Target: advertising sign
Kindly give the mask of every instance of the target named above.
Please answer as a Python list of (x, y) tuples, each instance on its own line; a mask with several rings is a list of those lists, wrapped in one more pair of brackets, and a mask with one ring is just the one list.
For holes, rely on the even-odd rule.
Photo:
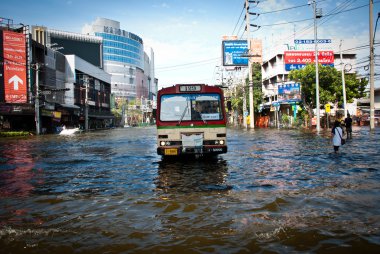
[(222, 42), (223, 64), (225, 66), (248, 66), (248, 45), (247, 40), (228, 40)]
[[(284, 56), (285, 70), (287, 71), (296, 70), (304, 68), (307, 64), (311, 64), (315, 63), (315, 51), (286, 51), (284, 52)], [(334, 66), (334, 52), (332, 51), (318, 51), (318, 62), (324, 66), (328, 65), (332, 67)]]
[(3, 31), (3, 48), (4, 70), (4, 86), (5, 102), (10, 103), (27, 103), (27, 93), (26, 70), (26, 43), (24, 34), (7, 31)]
[[(314, 44), (315, 40), (313, 39), (295, 39), (294, 42), (296, 44)], [(330, 39), (317, 39), (317, 43), (330, 43), (333, 41)]]
[(279, 84), (278, 87), (278, 101), (281, 102), (281, 101), (285, 102), (294, 102), (301, 101), (301, 94), (300, 87), (300, 83), (286, 83), (282, 84)]

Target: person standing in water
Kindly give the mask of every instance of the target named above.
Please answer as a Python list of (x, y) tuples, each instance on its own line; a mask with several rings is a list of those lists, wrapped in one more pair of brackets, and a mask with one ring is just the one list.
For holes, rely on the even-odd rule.
[(351, 117), (350, 118), (350, 114), (347, 114), (347, 118), (345, 118), (345, 121), (344, 119), (347, 135), (347, 139), (352, 138), (352, 123), (353, 121)]
[(337, 154), (342, 143), (342, 137), (344, 133), (340, 123), (337, 119), (334, 123), (334, 126), (332, 130), (332, 140), (335, 154), (336, 152)]

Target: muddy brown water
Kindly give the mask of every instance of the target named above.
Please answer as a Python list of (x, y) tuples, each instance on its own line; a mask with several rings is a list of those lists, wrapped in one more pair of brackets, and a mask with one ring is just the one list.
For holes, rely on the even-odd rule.
[(229, 153), (210, 159), (164, 160), (156, 154), (156, 129), (151, 127), (117, 129), (77, 134), (69, 137), (54, 135), (0, 140), (0, 253), (380, 253), (380, 129), (370, 132), (368, 127), (354, 127), (352, 140), (342, 147), (339, 154), (334, 154), (328, 131), (318, 133), (300, 130), (257, 129), (253, 130), (228, 129)]

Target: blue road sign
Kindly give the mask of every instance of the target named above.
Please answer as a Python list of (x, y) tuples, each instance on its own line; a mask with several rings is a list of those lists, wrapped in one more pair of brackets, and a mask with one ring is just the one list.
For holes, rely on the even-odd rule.
[[(307, 65), (305, 64), (285, 64), (285, 69), (286, 71), (297, 70), (304, 68)], [(334, 64), (321, 64), (324, 66), (329, 66), (334, 67)]]

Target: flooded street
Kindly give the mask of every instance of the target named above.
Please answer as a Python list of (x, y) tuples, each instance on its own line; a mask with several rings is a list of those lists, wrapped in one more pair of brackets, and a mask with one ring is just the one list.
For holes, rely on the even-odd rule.
[(380, 253), (380, 127), (371, 133), (368, 127), (354, 127), (352, 140), (342, 147), (339, 154), (334, 154), (329, 131), (318, 134), (301, 130), (256, 129), (252, 130), (228, 129), (228, 153), (211, 160), (166, 161), (156, 154), (156, 127), (143, 128), (127, 128), (85, 133), (65, 137), (54, 135), (0, 140), (0, 248), (2, 253), (303, 253)]

